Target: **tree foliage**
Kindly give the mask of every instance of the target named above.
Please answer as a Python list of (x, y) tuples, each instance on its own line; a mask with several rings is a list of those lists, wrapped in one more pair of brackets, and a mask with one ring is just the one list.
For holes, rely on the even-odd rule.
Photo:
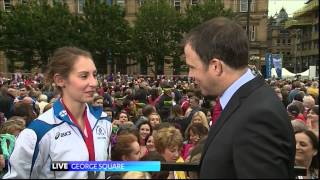
[(152, 61), (155, 66), (154, 74), (163, 74), (164, 62), (165, 57), (175, 54), (174, 51), (178, 44), (181, 39), (181, 32), (179, 26), (180, 21), (179, 15), (174, 8), (169, 5), (167, 1), (163, 0), (149, 0), (144, 3), (141, 7), (137, 15), (137, 19), (135, 25), (133, 37), (133, 41), (136, 46), (135, 48), (137, 49), (136, 57), (142, 65), (150, 65)]
[(115, 63), (119, 64), (126, 65), (126, 60), (128, 56), (130, 50), (127, 45), (130, 35), (130, 29), (128, 23), (125, 21), (124, 16), (125, 15), (123, 11), (119, 6), (115, 5), (110, 6), (103, 2), (97, 1), (86, 1), (84, 9), (84, 15), (81, 21), (81, 30), (82, 46), (88, 48), (93, 55), (97, 66), (100, 70), (100, 72), (106, 72), (107, 63), (113, 64)]
[(187, 32), (194, 27), (212, 18), (220, 16), (232, 18), (235, 14), (229, 9), (225, 9), (224, 7), (223, 0), (203, 0), (202, 2), (196, 5), (191, 5), (187, 7), (184, 22), (184, 28), (185, 32)]
[(72, 27), (72, 16), (67, 7), (62, 4), (55, 4), (54, 6), (50, 6), (46, 3), (40, 3), (32, 0), (27, 3), (19, 4), (13, 6), (11, 12), (5, 13), (4, 18), (2, 34), (0, 40), (2, 45), (0, 48), (4, 51), (6, 56), (11, 62), (20, 61), (24, 61), (25, 67), (23, 68), (30, 70), (32, 66), (39, 62), (43, 64), (46, 64), (53, 50), (59, 47), (72, 44), (73, 39), (72, 35), (74, 31)]

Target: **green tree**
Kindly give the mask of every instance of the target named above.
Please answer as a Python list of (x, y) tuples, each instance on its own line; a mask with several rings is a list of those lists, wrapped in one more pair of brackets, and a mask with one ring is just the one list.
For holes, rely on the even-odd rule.
[(202, 23), (203, 22), (218, 16), (228, 17), (230, 18), (234, 17), (234, 13), (229, 9), (224, 9), (224, 7), (223, 0), (203, 0), (202, 2), (196, 5), (190, 5), (187, 7), (183, 25), (184, 27), (185, 32), (189, 32), (192, 28)]
[(84, 15), (82, 19), (81, 28), (81, 35), (82, 46), (90, 50), (96, 63), (99, 72), (106, 72), (107, 63), (112, 64), (112, 68), (114, 63), (121, 64), (122, 70), (126, 70), (126, 60), (130, 51), (127, 47), (128, 42), (130, 34), (130, 29), (128, 24), (124, 18), (124, 12), (119, 6), (115, 5), (108, 5), (104, 2), (99, 1), (86, 1), (84, 8)]
[[(135, 45), (135, 57), (140, 63), (143, 67), (151, 66), (153, 61), (155, 68), (154, 75), (163, 74), (164, 64), (164, 60), (166, 56), (171, 56), (175, 55), (175, 51), (177, 46), (181, 39), (181, 33), (179, 25), (179, 15), (174, 8), (170, 6), (166, 0), (149, 0), (144, 3), (141, 7), (137, 15), (137, 19), (135, 23), (134, 31), (133, 36), (133, 42)], [(141, 73), (145, 73), (146, 69)]]
[(6, 13), (4, 19), (4, 28), (2, 38), (0, 39), (2, 46), (0, 47), (5, 53), (10, 62), (19, 61), (24, 61), (25, 69), (29, 70), (39, 62), (44, 65), (48, 63), (48, 58), (56, 48), (67, 45), (73, 45), (73, 37), (74, 31), (72, 23), (74, 22), (73, 17), (66, 6), (61, 3), (57, 3), (52, 6), (46, 3), (39, 3), (33, 0), (25, 3), (15, 5), (10, 13)]

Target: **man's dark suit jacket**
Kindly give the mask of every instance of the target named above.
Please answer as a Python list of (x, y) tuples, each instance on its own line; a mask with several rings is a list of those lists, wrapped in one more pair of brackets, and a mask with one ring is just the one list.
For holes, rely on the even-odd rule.
[(293, 130), (285, 108), (272, 89), (267, 85), (261, 77), (257, 77), (242, 86), (241, 88), (236, 91), (222, 112), (215, 126), (210, 129), (206, 143), (204, 147), (200, 164), (200, 178), (290, 178), (294, 178), (295, 140)]

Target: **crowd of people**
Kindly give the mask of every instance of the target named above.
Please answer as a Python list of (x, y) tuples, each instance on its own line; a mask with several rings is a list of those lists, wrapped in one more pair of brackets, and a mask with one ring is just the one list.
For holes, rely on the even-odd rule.
[[(101, 106), (112, 122), (112, 145), (111, 160), (121, 161), (147, 159), (157, 153), (161, 155), (158, 160), (169, 162), (200, 162), (201, 148), (208, 133), (211, 117), (215, 103), (214, 98), (203, 97), (194, 82), (184, 77), (169, 78), (164, 76), (157, 79), (141, 77), (134, 78), (127, 75), (98, 75), (99, 83), (92, 102), (92, 106)], [(310, 177), (317, 177), (318, 164), (317, 159), (319, 120), (318, 98), (319, 94), (318, 82), (314, 80), (294, 80), (270, 79), (265, 81), (272, 87), (287, 109), (289, 117), (296, 134), (296, 165), (305, 167), (310, 170)], [(49, 85), (45, 84), (44, 78), (21, 76), (16, 76), (10, 79), (2, 77), (0, 101), (1, 117), (1, 143), (8, 142), (9, 146), (13, 146), (15, 137), (35, 119), (52, 107), (55, 101), (59, 99), (59, 93), (54, 84)], [(2, 149), (1, 164), (2, 169), (5, 170), (12, 148), (7, 147), (10, 151), (5, 153), (6, 149)], [(11, 141), (4, 135), (13, 135)], [(178, 174), (166, 174), (174, 177)], [(149, 177), (159, 177), (153, 174)], [(185, 177), (191, 173), (181, 175)]]
[[(317, 80), (300, 80), (270, 79), (264, 80), (247, 67), (247, 49), (231, 49), (239, 52), (232, 55), (237, 55), (238, 61), (232, 58), (230, 54), (212, 57), (193, 51), (199, 49), (192, 46), (202, 46), (208, 39), (201, 37), (207, 32), (221, 28), (219, 32), (214, 32), (208, 35), (221, 38), (219, 33), (232, 33), (236, 31), (243, 35), (237, 39), (240, 43), (239, 47), (247, 47), (245, 33), (240, 26), (221, 17), (198, 27), (188, 37), (185, 47), (186, 61), (190, 69), (189, 75), (197, 80), (183, 76), (170, 77), (166, 76), (151, 77), (123, 75), (119, 73), (106, 75), (98, 74), (90, 53), (75, 47), (64, 47), (57, 49), (50, 59), (46, 76), (39, 73), (31, 76), (15, 75), (9, 78), (0, 77), (0, 125), (1, 143), (0, 167), (3, 178), (119, 178), (174, 179), (228, 177), (248, 178), (265, 176), (274, 177), (292, 177), (293, 165), (307, 168), (306, 178), (318, 178), (318, 166), (319, 112), (318, 105), (319, 89)], [(51, 172), (49, 168), (51, 161), (108, 161), (154, 161), (182, 163), (201, 163), (200, 173), (179, 171), (143, 172)], [(222, 45), (213, 48), (224, 48), (229, 41), (223, 38)], [(207, 64), (201, 61), (207, 57)], [(236, 40), (232, 45), (238, 46)], [(211, 48), (201, 47), (207, 51)], [(294, 152), (294, 138), (296, 143)]]

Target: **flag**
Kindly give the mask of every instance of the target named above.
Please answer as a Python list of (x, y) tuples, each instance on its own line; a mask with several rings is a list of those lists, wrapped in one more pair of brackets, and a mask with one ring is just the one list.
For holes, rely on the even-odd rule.
[(271, 78), (271, 74), (272, 62), (272, 54), (270, 53), (266, 53), (265, 56), (265, 64), (266, 72), (265, 70), (266, 74), (266, 78), (265, 76), (266, 79)]
[(280, 54), (272, 54), (272, 58), (274, 67), (278, 77), (279, 78), (283, 77), (282, 76), (282, 55)]

